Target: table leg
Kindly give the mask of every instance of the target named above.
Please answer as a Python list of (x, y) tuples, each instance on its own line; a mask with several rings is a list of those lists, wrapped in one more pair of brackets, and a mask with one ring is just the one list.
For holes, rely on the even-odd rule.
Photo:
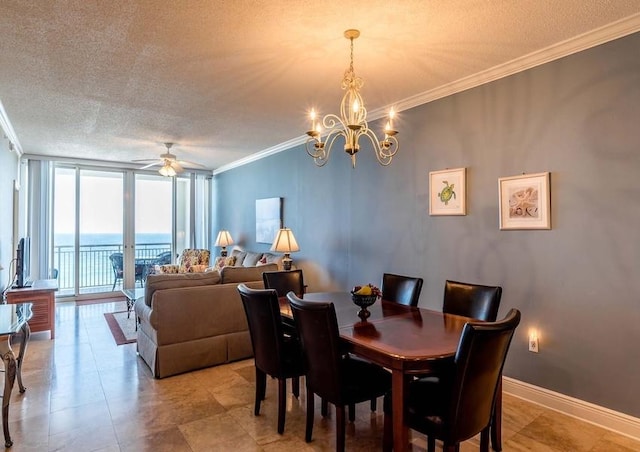
[(0, 355), (4, 363), (5, 375), (5, 381), (2, 404), (2, 421), (5, 440), (5, 447), (11, 447), (13, 443), (10, 436), (8, 424), (9, 408), (10, 398), (16, 375), (16, 359), (10, 344), (11, 335), (6, 335), (1, 337), (0, 338)]
[(405, 451), (408, 447), (408, 439), (409, 435), (408, 428), (405, 424), (404, 417), (404, 408), (406, 396), (405, 392), (407, 385), (408, 377), (400, 370), (392, 370), (392, 408), (393, 430), (393, 444), (395, 452)]
[(18, 354), (17, 360), (17, 377), (19, 388), (20, 393), (24, 393), (26, 391), (26, 387), (23, 385), (22, 378), (22, 367), (24, 356), (26, 352), (27, 346), (30, 336), (30, 328), (27, 322), (25, 322), (21, 329), (21, 335), (20, 350)]

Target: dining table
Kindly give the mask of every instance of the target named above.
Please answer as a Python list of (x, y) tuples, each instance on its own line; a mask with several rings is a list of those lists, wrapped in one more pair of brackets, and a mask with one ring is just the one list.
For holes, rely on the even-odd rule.
[[(348, 352), (366, 359), (390, 370), (392, 375), (392, 399), (393, 445), (395, 451), (403, 451), (409, 447), (409, 430), (404, 421), (404, 407), (407, 396), (408, 383), (417, 375), (437, 371), (452, 363), (464, 325), (472, 319), (465, 317), (422, 308), (407, 306), (381, 299), (368, 308), (370, 315), (364, 320), (358, 315), (360, 308), (353, 303), (351, 294), (347, 292), (313, 292), (304, 294), (303, 299), (307, 301), (330, 302), (334, 304), (340, 336)], [(293, 320), (292, 312), (286, 297), (281, 297), (280, 302), (280, 309), (284, 322)]]

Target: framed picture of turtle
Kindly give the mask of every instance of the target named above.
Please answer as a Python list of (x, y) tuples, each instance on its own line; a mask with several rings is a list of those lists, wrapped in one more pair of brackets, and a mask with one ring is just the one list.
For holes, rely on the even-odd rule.
[(551, 229), (550, 194), (550, 172), (533, 174), (525, 174), (517, 176), (499, 178), (499, 221), (501, 230), (516, 229)]
[(458, 168), (429, 172), (429, 179), (430, 194), (429, 198), (429, 215), (466, 215), (466, 168)]

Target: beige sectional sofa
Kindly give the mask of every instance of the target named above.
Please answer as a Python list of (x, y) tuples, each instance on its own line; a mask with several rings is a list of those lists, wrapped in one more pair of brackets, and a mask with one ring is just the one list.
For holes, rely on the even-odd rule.
[(219, 272), (149, 275), (146, 286), (145, 297), (137, 300), (134, 307), (139, 323), (137, 335), (137, 349), (140, 356), (148, 365), (157, 379), (189, 371), (251, 357), (253, 353), (245, 314), (236, 286), (242, 282), (253, 288), (263, 288), (262, 272), (278, 270), (276, 263), (255, 267), (225, 267)]

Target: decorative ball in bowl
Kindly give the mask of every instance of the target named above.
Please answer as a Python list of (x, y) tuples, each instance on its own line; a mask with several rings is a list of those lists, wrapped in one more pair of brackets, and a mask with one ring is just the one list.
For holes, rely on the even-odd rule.
[(358, 314), (363, 320), (370, 316), (370, 312), (366, 309), (370, 306), (381, 296), (380, 290), (375, 286), (369, 284), (365, 286), (355, 286), (351, 292), (352, 296), (352, 301), (361, 308)]

